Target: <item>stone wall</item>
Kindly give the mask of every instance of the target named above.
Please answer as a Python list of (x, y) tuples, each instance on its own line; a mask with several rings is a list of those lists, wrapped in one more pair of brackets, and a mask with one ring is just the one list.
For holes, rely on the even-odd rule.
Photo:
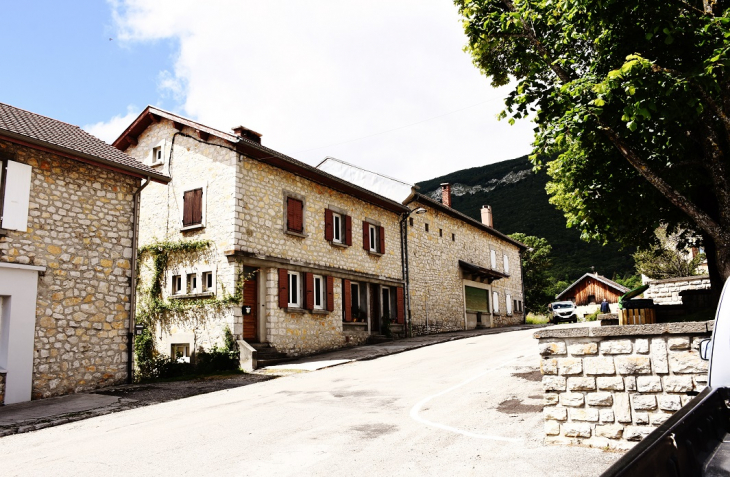
[(700, 359), (698, 351), (699, 342), (711, 336), (712, 322), (700, 322), (623, 326), (597, 326), (542, 330), (533, 335), (538, 339), (544, 390), (545, 443), (578, 445), (616, 449), (630, 448), (664, 422), (676, 411), (704, 388), (707, 382), (707, 362)]
[(708, 275), (699, 275), (699, 276), (675, 278), (660, 280), (647, 281), (649, 288), (643, 294), (644, 298), (653, 299), (655, 304), (668, 305), (673, 305), (682, 304), (682, 298), (679, 293), (686, 290), (709, 290), (711, 287), (710, 280)]
[(133, 194), (141, 181), (132, 177), (41, 151), (0, 141), (0, 152), (16, 161), (32, 166), (28, 232), (9, 231), (7, 236), (0, 239), (0, 261), (45, 266), (47, 270), (38, 285), (33, 386), (33, 399), (89, 390), (105, 385), (120, 383), (126, 379), (127, 348), (132, 248)]
[(433, 208), (427, 203), (412, 202), (410, 208), (423, 207), (428, 211), (422, 214), (412, 214), (413, 225), (408, 225), (408, 251), (412, 320), (414, 334), (460, 330), (465, 329), (465, 313), (464, 280), (458, 265), (459, 259), (491, 270), (491, 250), (497, 251), (496, 270), (504, 273), (504, 254), (508, 257), (510, 277), (496, 280), (488, 288), (491, 309), (493, 292), (497, 292), (499, 296), (499, 312), (483, 316), (487, 325), (497, 327), (523, 323), (524, 315), (516, 310), (509, 316), (506, 312), (506, 295), (510, 294), (510, 299), (525, 303), (522, 294), (522, 274), (519, 251), (516, 246), (500, 238)]
[(6, 373), (2, 372), (0, 372), (0, 405), (4, 405), (5, 385)]

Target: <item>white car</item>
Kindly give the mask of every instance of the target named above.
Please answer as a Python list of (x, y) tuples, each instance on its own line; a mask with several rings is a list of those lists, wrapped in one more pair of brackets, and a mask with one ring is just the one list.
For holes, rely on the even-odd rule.
[(570, 322), (577, 323), (578, 319), (576, 312), (575, 304), (571, 301), (562, 301), (558, 302), (553, 302), (550, 306), (552, 313), (551, 318), (551, 322), (555, 324), (562, 322)]

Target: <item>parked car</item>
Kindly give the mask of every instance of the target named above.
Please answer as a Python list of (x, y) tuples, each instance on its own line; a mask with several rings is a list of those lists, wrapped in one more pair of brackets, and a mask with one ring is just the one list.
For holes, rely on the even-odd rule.
[(577, 323), (578, 320), (575, 305), (572, 301), (561, 301), (559, 302), (555, 302), (550, 305), (551, 312), (551, 322), (555, 324), (562, 322), (570, 322)]

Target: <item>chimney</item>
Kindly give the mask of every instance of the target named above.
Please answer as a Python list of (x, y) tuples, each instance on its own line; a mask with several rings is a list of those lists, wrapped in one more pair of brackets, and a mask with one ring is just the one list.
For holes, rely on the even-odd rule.
[(442, 204), (446, 206), (451, 207), (451, 187), (450, 183), (443, 183), (442, 182), (441, 187), (442, 201), (441, 199)]
[(239, 126), (231, 128), (236, 136), (250, 140), (259, 144), (261, 144), (261, 137), (262, 135), (258, 133), (243, 126)]
[(491, 206), (487, 205), (481, 207), (481, 215), (482, 223), (490, 227), (493, 227), (493, 219)]

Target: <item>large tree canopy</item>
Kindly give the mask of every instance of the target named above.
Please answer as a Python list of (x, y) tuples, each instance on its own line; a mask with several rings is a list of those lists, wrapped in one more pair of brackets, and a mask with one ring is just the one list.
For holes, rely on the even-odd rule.
[(730, 277), (730, 190), (728, 172), (730, 152), (730, 20), (725, 1), (671, 0), (457, 0), (469, 42), (467, 48), (479, 68), (498, 86), (517, 80), (516, 86), (507, 98), (504, 116), (512, 120), (533, 116), (537, 125), (533, 159), (536, 166), (547, 166), (551, 179), (548, 188), (553, 203), (564, 211), (569, 225), (579, 227), (585, 239), (616, 240), (646, 248), (657, 241), (653, 230), (663, 225), (672, 233), (685, 231), (687, 236), (699, 234), (703, 239), (714, 281)]
[(525, 294), (524, 301), (526, 310), (533, 313), (544, 312), (548, 304), (554, 300), (554, 293), (551, 293), (550, 287), (552, 279), (548, 271), (552, 264), (551, 257), (552, 248), (546, 239), (533, 236), (529, 236), (522, 233), (515, 233), (510, 235), (511, 238), (525, 244), (528, 248), (523, 254), (523, 285)]

